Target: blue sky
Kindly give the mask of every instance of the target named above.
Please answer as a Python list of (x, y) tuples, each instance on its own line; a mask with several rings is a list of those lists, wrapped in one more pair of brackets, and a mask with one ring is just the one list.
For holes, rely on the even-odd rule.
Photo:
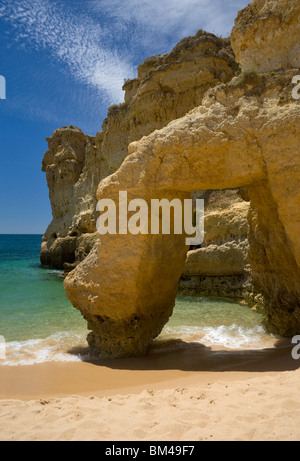
[(0, 75), (5, 76), (7, 89), (6, 100), (0, 100), (0, 233), (43, 233), (51, 220), (51, 211), (45, 174), (41, 172), (41, 161), (47, 146), (45, 139), (58, 127), (71, 124), (80, 127), (85, 133), (93, 135), (100, 130), (109, 105), (124, 101), (122, 87), (125, 78), (134, 78), (137, 73), (137, 67), (146, 57), (170, 51), (176, 43), (184, 37), (195, 33), (201, 28), (224, 37), (229, 35), (238, 11), (248, 4), (247, 0), (103, 0), (0, 0)]

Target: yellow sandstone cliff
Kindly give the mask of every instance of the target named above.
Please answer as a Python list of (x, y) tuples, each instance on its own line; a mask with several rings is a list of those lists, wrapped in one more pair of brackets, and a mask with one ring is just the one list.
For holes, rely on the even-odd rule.
[[(110, 110), (106, 124), (120, 129), (120, 138), (116, 140), (108, 129), (100, 134), (98, 148), (103, 154), (101, 161), (101, 181), (96, 193), (97, 200), (108, 197), (118, 202), (119, 191), (128, 190), (128, 199), (142, 198), (149, 203), (154, 198), (178, 198), (183, 201), (196, 191), (226, 190), (246, 187), (250, 202), (248, 225), (235, 226), (235, 219), (238, 214), (243, 224), (247, 205), (238, 200), (219, 212), (217, 222), (212, 208), (207, 217), (208, 232), (206, 245), (186, 261), (188, 249), (183, 235), (106, 235), (97, 240), (89, 254), (65, 279), (66, 292), (73, 305), (79, 310), (87, 321), (90, 332), (87, 342), (107, 356), (115, 357), (145, 354), (153, 338), (157, 336), (172, 313), (179, 280), (184, 270), (191, 274), (199, 252), (208, 260), (208, 271), (217, 271), (209, 258), (210, 246), (217, 243), (220, 262), (223, 250), (230, 257), (235, 271), (241, 271), (228, 239), (229, 234), (222, 224), (224, 218), (234, 231), (234, 240), (245, 246), (245, 230), (247, 226), (249, 248), (248, 257), (251, 269), (254, 292), (262, 293), (269, 331), (285, 336), (300, 334), (300, 152), (300, 103), (292, 98), (292, 77), (299, 73), (299, 49), (296, 42), (299, 37), (300, 5), (298, 0), (254, 0), (238, 16), (231, 37), (232, 46), (242, 70), (237, 76), (237, 66), (228, 55), (228, 44), (212, 52), (201, 48), (201, 58), (197, 57), (197, 74), (205, 75), (205, 84), (200, 84), (199, 97), (193, 98), (193, 107), (186, 105), (184, 114), (178, 109), (167, 113), (176, 114), (171, 122), (166, 117), (158, 130), (157, 122), (182, 77), (172, 79), (172, 92), (164, 79), (165, 66), (178, 69), (178, 60), (189, 48), (188, 42), (200, 39), (201, 34), (183, 41), (175, 53), (177, 58), (172, 62), (173, 51), (167, 58), (153, 58), (143, 64), (139, 81), (131, 83), (123, 105)], [(142, 114), (144, 128), (136, 128), (130, 136), (122, 123), (138, 125), (138, 119), (129, 114), (143, 85), (154, 85), (153, 96), (158, 92), (158, 78), (165, 98), (157, 106), (159, 115), (147, 125), (147, 114)], [(226, 257), (222, 276), (227, 276)], [(153, 71), (153, 60), (160, 65)], [(78, 232), (71, 225), (69, 232)], [(219, 224), (210, 227), (209, 222)]]
[[(66, 127), (56, 130), (48, 140), (49, 149), (45, 154), (42, 168), (46, 173), (53, 215), (53, 219), (44, 236), (41, 251), (41, 264), (68, 271), (72, 269), (87, 256), (98, 237), (96, 230), (96, 222), (98, 215), (96, 211), (96, 191), (100, 180), (117, 171), (121, 164), (128, 154), (128, 144), (165, 126), (171, 121), (183, 116), (193, 108), (201, 104), (203, 96), (207, 90), (220, 83), (230, 81), (239, 70), (231, 48), (229, 39), (222, 39), (201, 30), (194, 36), (184, 38), (169, 54), (156, 56), (147, 59), (138, 67), (138, 78), (126, 81), (123, 88), (125, 92), (125, 102), (109, 108), (107, 117), (100, 132), (95, 137), (87, 136), (76, 127)], [(213, 282), (215, 295), (232, 296), (242, 296), (243, 286), (247, 276), (242, 268), (237, 275), (235, 271), (224, 276), (217, 273), (218, 279), (210, 273), (195, 285), (195, 278), (186, 275), (182, 287), (184, 291), (210, 294)], [(233, 248), (243, 267), (247, 252), (246, 245), (240, 247), (238, 235), (236, 243), (235, 231), (228, 229), (227, 241), (231, 242)], [(210, 255), (217, 252), (218, 241), (211, 241)], [(244, 206), (242, 220), (246, 220), (247, 206)], [(223, 191), (214, 195), (224, 196)], [(244, 240), (248, 231), (244, 229)]]

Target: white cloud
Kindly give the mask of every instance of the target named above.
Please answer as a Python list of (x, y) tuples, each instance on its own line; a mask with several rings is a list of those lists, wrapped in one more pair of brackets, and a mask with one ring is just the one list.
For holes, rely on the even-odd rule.
[(0, 16), (14, 27), (15, 32), (14, 39), (22, 45), (29, 44), (37, 49), (43, 48), (49, 52), (49, 59), (63, 63), (67, 66), (70, 73), (78, 80), (97, 88), (101, 93), (103, 100), (107, 103), (118, 102), (123, 100), (122, 86), (124, 78), (133, 76), (135, 72), (130, 62), (119, 54), (117, 50), (111, 49), (105, 45), (106, 30), (82, 12), (73, 15), (72, 10), (47, 0), (24, 0), (16, 2), (12, 0), (3, 0), (0, 9)]
[[(155, 54), (168, 52), (183, 37), (194, 34), (200, 28), (225, 36), (229, 34), (239, 9), (247, 5), (248, 0), (126, 0), (57, 0), (0, 0), (0, 18), (10, 24), (12, 28), (8, 46), (22, 48), (26, 51), (46, 51), (48, 57), (48, 69), (52, 66), (51, 77), (46, 70), (41, 71), (41, 81), (34, 80), (22, 94), (21, 102), (10, 99), (10, 105), (17, 111), (20, 105), (26, 109), (26, 116), (36, 118), (51, 120), (58, 118), (60, 113), (62, 120), (76, 119), (80, 125), (87, 126), (91, 119), (100, 120), (108, 105), (124, 101), (124, 94), (122, 88), (124, 78), (130, 78), (136, 76), (136, 68), (144, 58)], [(70, 88), (56, 88), (57, 81), (63, 81), (54, 74), (63, 71), (74, 78), (75, 85), (70, 84)], [(31, 67), (29, 62), (25, 72), (30, 72)], [(35, 82), (39, 85), (39, 91), (35, 92)], [(23, 86), (18, 83), (19, 94)], [(79, 88), (81, 93), (72, 94)], [(78, 86), (75, 82), (84, 83)], [(81, 117), (74, 114), (80, 112)], [(39, 71), (35, 66), (35, 73)]]
[[(176, 34), (181, 36), (190, 35), (201, 28), (219, 35), (228, 36), (234, 24), (234, 20), (239, 10), (243, 8), (248, 4), (250, 0), (173, 0), (128, 0), (125, 2), (122, 0), (89, 0), (90, 6), (100, 13), (104, 12), (113, 16), (117, 17), (122, 21), (132, 21), (144, 26), (151, 30), (166, 34)], [(155, 41), (155, 35), (153, 34), (153, 38)]]

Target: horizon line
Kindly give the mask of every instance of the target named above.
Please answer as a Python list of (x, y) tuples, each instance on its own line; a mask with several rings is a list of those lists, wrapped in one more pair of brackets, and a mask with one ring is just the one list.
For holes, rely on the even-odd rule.
[(45, 235), (42, 233), (1, 233), (0, 231), (0, 236), (3, 235)]

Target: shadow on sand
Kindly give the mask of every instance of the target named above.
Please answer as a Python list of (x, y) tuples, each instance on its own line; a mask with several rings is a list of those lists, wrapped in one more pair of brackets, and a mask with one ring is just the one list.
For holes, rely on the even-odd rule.
[(88, 348), (73, 348), (67, 352), (70, 354), (80, 356), (84, 362), (88, 362), (98, 366), (102, 366), (117, 370), (176, 370), (196, 372), (217, 372), (224, 371), (228, 372), (232, 371), (253, 372), (279, 372), (295, 370), (300, 367), (300, 360), (293, 360), (291, 353), (293, 347), (290, 340), (282, 339), (278, 339), (272, 348), (249, 350), (231, 350), (219, 348), (213, 348), (197, 343), (189, 343), (179, 340), (174, 340), (158, 344), (154, 343), (151, 347), (148, 355), (144, 357), (117, 359), (104, 359), (98, 358), (94, 351), (92, 351)]

